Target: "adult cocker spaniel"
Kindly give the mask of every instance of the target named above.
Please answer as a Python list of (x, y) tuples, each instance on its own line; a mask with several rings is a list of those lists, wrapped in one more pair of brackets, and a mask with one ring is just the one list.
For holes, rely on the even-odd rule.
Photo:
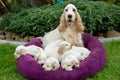
[(68, 4), (65, 8), (63, 14), (62, 14), (60, 19), (60, 23), (58, 27), (58, 29), (64, 39), (69, 42), (73, 45), (79, 46), (83, 46), (82, 37), (82, 35), (81, 35), (84, 31), (84, 27), (80, 16), (78, 12), (77, 13), (77, 8), (72, 4)]

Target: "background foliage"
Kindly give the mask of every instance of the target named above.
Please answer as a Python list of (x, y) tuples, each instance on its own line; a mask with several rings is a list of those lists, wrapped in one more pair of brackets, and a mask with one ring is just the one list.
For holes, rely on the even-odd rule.
[(115, 5), (111, 5), (103, 2), (95, 1), (97, 2), (85, 0), (68, 0), (70, 1), (65, 1), (64, 3), (52, 5), (47, 5), (39, 8), (25, 9), (18, 13), (9, 13), (3, 16), (1, 21), (0, 24), (0, 29), (6, 31), (11, 31), (16, 33), (17, 34), (21, 34), (22, 36), (29, 35), (38, 36), (42, 36), (44, 33), (54, 29), (58, 26), (61, 14), (62, 14), (64, 8), (68, 3), (72, 3), (75, 4), (82, 18), (83, 22), (86, 27), (86, 32), (92, 34), (96, 35), (96, 33), (100, 32), (104, 32), (112, 29), (120, 31), (119, 24), (120, 26), (120, 7)]

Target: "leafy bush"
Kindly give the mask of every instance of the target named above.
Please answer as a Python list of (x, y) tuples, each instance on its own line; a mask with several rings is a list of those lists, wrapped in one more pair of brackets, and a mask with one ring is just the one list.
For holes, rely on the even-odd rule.
[(115, 4), (120, 6), (120, 0), (106, 0), (107, 2), (111, 4)]
[(106, 2), (110, 4), (114, 4), (120, 6), (120, 0), (88, 0), (91, 1), (102, 1)]
[(37, 36), (41, 36), (46, 32), (47, 32), (56, 28), (59, 24), (60, 17), (62, 13), (64, 8), (68, 3), (72, 3), (75, 4), (82, 18), (83, 22), (86, 27), (86, 32), (92, 34), (96, 34), (98, 32), (102, 32), (114, 29), (120, 31), (119, 24), (120, 26), (120, 17), (119, 19), (120, 13), (120, 7), (114, 5), (110, 5), (106, 3), (102, 2), (96, 2), (84, 0), (74, 0), (70, 1), (65, 1), (64, 3), (58, 4), (51, 6), (49, 5), (38, 8), (26, 9), (16, 14), (10, 13), (7, 14), (2, 17), (2, 20), (0, 24), (2, 30), (7, 31), (11, 31), (16, 33), (17, 34), (21, 34), (22, 36), (29, 35)]
[(25, 8), (30, 8), (30, 1), (28, 0), (21, 0), (23, 1), (17, 0), (13, 0), (12, 2), (11, 0), (10, 7), (10, 12), (15, 13), (19, 12), (20, 11)]

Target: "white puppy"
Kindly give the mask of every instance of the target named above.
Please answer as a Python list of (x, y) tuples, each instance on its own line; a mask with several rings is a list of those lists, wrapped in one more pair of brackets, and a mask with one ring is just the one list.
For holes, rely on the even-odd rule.
[(83, 60), (89, 56), (90, 52), (87, 48), (83, 47), (72, 46), (72, 49), (71, 49), (67, 51), (63, 54), (63, 58), (64, 58), (69, 55), (74, 55), (79, 61)]
[(53, 30), (45, 34), (45, 35), (42, 39), (43, 43), (42, 47), (44, 48), (50, 43), (59, 39), (62, 39), (62, 37), (59, 31), (58, 32), (58, 28), (57, 28)]
[(39, 63), (43, 64), (47, 58), (47, 55), (45, 54), (43, 49), (34, 45), (27, 46), (21, 45), (17, 47), (14, 53), (14, 56), (17, 58), (21, 57), (20, 56), (28, 54), (34, 57), (35, 60), (39, 62), (37, 63)]
[(62, 40), (63, 39), (59, 39), (59, 40), (54, 41), (50, 43), (50, 44), (45, 47), (44, 51), (47, 55), (49, 57), (54, 57), (58, 59), (60, 61), (61, 61), (61, 57), (64, 52), (70, 49), (71, 49), (71, 44), (67, 42)]
[(72, 71), (73, 69), (71, 68), (75, 67), (79, 67), (79, 63), (78, 59), (74, 56), (72, 55), (68, 55), (70, 56), (65, 57), (64, 61), (63, 59), (61, 63), (62, 68), (66, 70), (67, 71)]
[[(63, 58), (62, 65), (61, 65), (63, 69), (68, 70), (69, 71), (73, 69), (71, 69), (74, 65), (75, 67), (75, 63), (71, 63), (72, 60), (73, 62), (74, 58), (66, 58), (71, 55), (72, 56), (76, 57), (77, 58), (79, 62), (83, 60), (89, 56), (90, 52), (87, 48), (83, 47), (72, 46), (72, 49), (71, 49), (67, 51), (63, 54)], [(70, 65), (72, 66), (69, 66)]]
[(57, 59), (53, 57), (49, 57), (45, 62), (45, 64), (41, 67), (45, 69), (43, 70), (50, 71), (52, 70), (53, 71), (57, 70), (60, 66), (58, 59)]

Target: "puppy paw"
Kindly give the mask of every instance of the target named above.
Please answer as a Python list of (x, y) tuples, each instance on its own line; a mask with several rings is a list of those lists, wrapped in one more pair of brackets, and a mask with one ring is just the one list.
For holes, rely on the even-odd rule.
[(37, 61), (39, 65), (40, 64), (44, 64), (46, 62), (44, 61), (40, 60), (42, 61)]
[(75, 63), (75, 67), (79, 67), (79, 63)]
[(85, 59), (82, 55), (80, 58), (80, 61), (83, 61)]
[(46, 71), (51, 71), (53, 69), (51, 68), (48, 66), (47, 67), (45, 64), (41, 67)]
[(72, 71), (73, 70), (72, 67), (69, 67), (64, 69), (67, 71)]

